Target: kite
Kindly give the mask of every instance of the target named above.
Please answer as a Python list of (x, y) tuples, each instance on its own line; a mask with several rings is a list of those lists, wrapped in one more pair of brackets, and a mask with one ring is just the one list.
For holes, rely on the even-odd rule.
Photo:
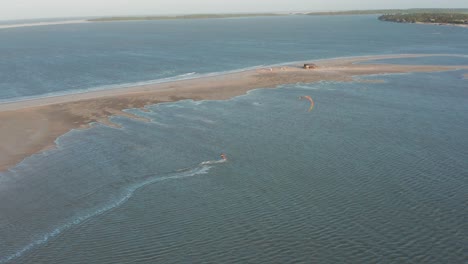
[(311, 112), (313, 110), (314, 106), (315, 103), (314, 103), (313, 99), (309, 96), (300, 96), (299, 99), (308, 99), (306, 100), (310, 101), (310, 107), (308, 111), (309, 112)]

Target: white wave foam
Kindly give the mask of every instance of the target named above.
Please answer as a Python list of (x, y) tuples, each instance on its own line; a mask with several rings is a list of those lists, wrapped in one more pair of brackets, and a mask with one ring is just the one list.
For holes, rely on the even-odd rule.
[(103, 85), (94, 87), (86, 88), (80, 88), (64, 91), (60, 91), (31, 96), (16, 97), (14, 98), (1, 99), (0, 103), (8, 103), (33, 100), (44, 98), (51, 98), (60, 96), (69, 95), (79, 94), (96, 91), (108, 90), (113, 89), (126, 88), (135, 86), (139, 86), (148, 85), (173, 81), (189, 79), (197, 73), (192, 72), (191, 73), (187, 73), (170, 77), (158, 79), (128, 83), (117, 84)]
[(228, 74), (242, 72), (260, 68), (264, 65), (257, 65), (259, 66), (247, 67), (245, 68), (227, 71), (214, 72), (201, 74), (195, 72), (191, 72), (178, 75), (171, 77), (162, 78), (136, 82), (130, 83), (115, 84), (103, 85), (94, 87), (86, 88), (79, 88), (71, 90), (54, 92), (31, 96), (27, 96), (17, 97), (12, 98), (0, 99), (0, 104), (5, 103), (11, 103), (46, 98), (51, 98), (60, 96), (81, 94), (84, 93), (98, 91), (114, 89), (125, 88), (148, 85), (164, 83), (175, 81), (186, 80), (208, 77), (218, 76)]
[(47, 233), (42, 235), (37, 239), (14, 253), (6, 257), (0, 258), (0, 263), (5, 263), (22, 256), (23, 255), (34, 248), (47, 242), (66, 230), (91, 218), (102, 214), (115, 208), (120, 206), (130, 199), (136, 191), (146, 186), (157, 182), (187, 178), (208, 173), (212, 167), (210, 165), (225, 162), (224, 160), (218, 160), (216, 161), (207, 161), (200, 163), (198, 167), (183, 169), (167, 175), (169, 176), (158, 177), (158, 175), (147, 175), (143, 177), (145, 180), (134, 184), (126, 188), (121, 197), (117, 200), (107, 204), (100, 208), (91, 212), (78, 216), (72, 220), (59, 226)]
[(210, 165), (224, 163), (228, 160), (222, 159), (219, 160), (205, 161), (201, 163), (200, 162), (200, 166)]
[(197, 73), (195, 72), (190, 72), (192, 73), (188, 73), (180, 75), (178, 76), (183, 77), (194, 75)]
[[(288, 66), (302, 64), (307, 62), (314, 61), (318, 63), (322, 61), (345, 59), (352, 59), (364, 57), (380, 56), (377, 54), (361, 54), (363, 55), (351, 56), (346, 56), (330, 58), (314, 58), (309, 60), (293, 61), (279, 63), (267, 65), (259, 65), (232, 70), (199, 74), (195, 72), (186, 73), (170, 77), (150, 80), (130, 83), (104, 85), (95, 87), (85, 88), (81, 88), (65, 91), (55, 92), (31, 96), (16, 97), (12, 98), (0, 99), (0, 103), (9, 103), (32, 100), (42, 98), (47, 98), (68, 95), (80, 94), (88, 92), (131, 87), (138, 86), (155, 84), (181, 80), (186, 80), (207, 77), (218, 76), (227, 74), (243, 72), (268, 67), (268, 68), (282, 66)], [(418, 54), (422, 57), (427, 56), (445, 56), (464, 57), (468, 57), (468, 55), (462, 54)], [(384, 55), (392, 56), (393, 55), (401, 55), (389, 53)], [(379, 59), (385, 59), (384, 57)]]

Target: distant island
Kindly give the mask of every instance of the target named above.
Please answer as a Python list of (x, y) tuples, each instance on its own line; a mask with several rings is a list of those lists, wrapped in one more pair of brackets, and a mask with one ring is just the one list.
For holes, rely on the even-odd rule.
[(382, 21), (386, 21), (404, 23), (420, 23), (452, 25), (464, 26), (468, 27), (468, 9), (461, 8), (457, 9), (390, 9), (368, 10), (333, 11), (329, 12), (318, 12), (304, 13), (302, 14), (315, 16), (326, 15), (381, 15), (378, 19)]
[(91, 22), (102, 22), (125, 21), (135, 21), (158, 20), (196, 19), (236, 18), (249, 17), (257, 17), (276, 16), (299, 15), (373, 15), (396, 14), (456, 14), (468, 14), (468, 9), (464, 9), (460, 8), (461, 9), (390, 9), (368, 10), (333, 11), (327, 12), (306, 12), (284, 13), (244, 13), (222, 14), (198, 14), (176, 15), (135, 16), (125, 16), (105, 17), (89, 19), (86, 21)]
[(422, 23), (441, 24), (464, 25), (468, 26), (468, 14), (458, 13), (414, 13), (412, 14), (386, 14), (379, 17), (378, 19), (382, 21), (386, 21), (402, 23)]
[(464, 8), (453, 9), (429, 9), (415, 8), (413, 9), (389, 9), (367, 10), (355, 10), (341, 11), (319, 12), (314, 12), (302, 13), (308, 15), (367, 15), (400, 14), (425, 14), (423, 13), (439, 14), (443, 13), (444, 14), (468, 14), (468, 9)]
[(102, 22), (123, 21), (134, 21), (157, 20), (165, 20), (188, 19), (201, 19), (224, 18), (234, 18), (251, 17), (274, 16), (279, 16), (282, 14), (268, 13), (253, 13), (249, 14), (195, 14), (181, 15), (167, 16), (169, 15), (161, 16), (130, 16), (110, 17), (106, 17), (90, 19), (87, 21), (92, 22)]

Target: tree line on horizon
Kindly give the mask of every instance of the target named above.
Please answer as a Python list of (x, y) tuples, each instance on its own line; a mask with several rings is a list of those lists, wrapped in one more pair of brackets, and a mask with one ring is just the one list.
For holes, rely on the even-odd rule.
[(250, 13), (204, 14), (167, 15), (141, 16), (124, 16), (108, 17), (92, 18), (87, 21), (94, 22), (126, 21), (162, 20), (185, 19), (198, 19), (221, 18), (234, 18), (249, 17), (272, 16), (302, 15), (362, 15), (405, 14), (468, 14), (468, 9), (424, 9), (419, 8), (415, 9), (391, 9), (369, 10), (357, 10), (341, 11), (319, 12), (310, 12), (288, 13)]
[(310, 12), (305, 14), (310, 15), (357, 15), (386, 14), (413, 14), (430, 13), (434, 13), (455, 14), (453, 13), (462, 14), (468, 14), (468, 8), (463, 8), (437, 9), (425, 8), (415, 8), (411, 9), (389, 9), (367, 10), (355, 10), (341, 11), (319, 12)]
[(411, 14), (386, 14), (379, 17), (379, 20), (384, 21), (396, 22), (405, 23), (433, 23), (456, 24), (468, 24), (468, 14), (456, 13), (415, 13)]

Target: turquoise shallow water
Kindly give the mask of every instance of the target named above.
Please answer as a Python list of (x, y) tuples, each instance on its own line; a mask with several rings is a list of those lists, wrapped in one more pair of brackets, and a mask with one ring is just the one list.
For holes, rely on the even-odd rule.
[[(465, 229), (468, 179), (468, 116), (467, 81), (461, 78), (463, 70), (443, 73), (367, 76), (385, 83), (340, 83), (328, 82), (288, 85), (273, 89), (256, 90), (227, 101), (187, 101), (149, 106), (146, 111), (132, 109), (127, 111), (149, 118), (152, 122), (143, 122), (115, 116), (112, 121), (121, 125), (121, 129), (97, 125), (87, 130), (70, 132), (57, 140), (58, 149), (32, 156), (10, 171), (0, 174), (0, 262), (25, 263), (232, 263), (237, 262), (292, 263), (463, 263), (467, 258)], [(416, 32), (423, 39), (426, 31), (441, 31), (440, 27), (415, 25), (383, 24), (365, 17), (338, 17), (335, 23), (369, 24), (369, 31), (376, 39), (385, 37), (370, 29), (387, 26), (397, 31), (388, 33), (400, 36)], [(231, 59), (228, 69), (299, 59), (300, 49), (284, 50), (265, 40), (276, 53), (268, 53), (268, 59), (259, 57)], [(372, 44), (346, 47), (346, 51), (340, 50), (334, 40), (320, 39), (327, 44), (322, 50), (309, 49), (311, 57), (363, 54), (384, 48)], [(445, 38), (425, 46), (425, 52), (462, 53), (467, 43), (457, 41), (468, 37), (450, 27)], [(416, 58), (414, 62), (428, 64), (467, 64), (463, 58)], [(424, 47), (423, 42), (409, 34), (408, 40), (390, 53)], [(303, 95), (311, 95), (316, 103), (315, 110), (309, 114), (307, 102), (297, 99)], [(239, 54), (253, 46), (233, 45), (232, 54)], [(197, 57), (188, 52), (176, 54), (194, 64)], [(229, 158), (228, 162), (218, 163), (219, 154), (225, 152)], [(208, 72), (213, 66), (207, 61), (197, 63)], [(258, 20), (242, 19), (223, 23), (251, 23)], [(59, 87), (58, 82), (44, 75), (43, 79)], [(241, 30), (253, 34), (260, 29), (253, 27)], [(103, 80), (100, 71), (93, 73), (93, 79)], [(230, 46), (230, 38), (216, 41)], [(76, 26), (58, 29), (68, 32)], [(290, 23), (300, 24), (295, 16)], [(120, 56), (121, 65), (129, 62)], [(364, 39), (356, 38), (356, 42), (367, 43)], [(230, 49), (213, 52), (230, 53)], [(412, 60), (397, 60), (399, 64)]]

